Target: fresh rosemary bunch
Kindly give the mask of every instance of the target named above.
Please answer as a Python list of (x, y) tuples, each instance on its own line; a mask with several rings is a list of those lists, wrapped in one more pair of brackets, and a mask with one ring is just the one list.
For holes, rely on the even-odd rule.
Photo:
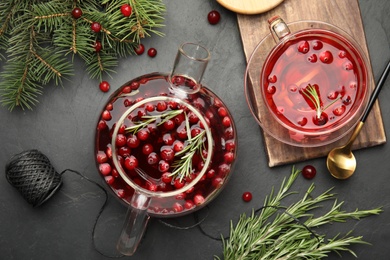
[[(306, 259), (321, 259), (328, 256), (327, 254), (331, 252), (336, 252), (347, 251), (356, 257), (356, 254), (348, 247), (353, 244), (367, 244), (367, 242), (363, 241), (361, 236), (351, 236), (349, 233), (343, 236), (336, 236), (330, 239), (326, 239), (324, 234), (317, 234), (313, 229), (334, 222), (344, 222), (348, 219), (358, 219), (372, 215), (378, 215), (382, 211), (381, 207), (369, 210), (356, 210), (353, 212), (346, 212), (341, 209), (343, 202), (339, 203), (330, 189), (316, 197), (312, 197), (312, 193), (315, 187), (313, 183), (308, 189), (303, 198), (287, 207), (282, 207), (282, 199), (296, 192), (290, 192), (290, 189), (300, 172), (293, 167), (292, 173), (288, 180), (284, 180), (278, 193), (274, 194), (274, 189), (271, 193), (265, 200), (264, 205), (258, 215), (254, 210), (250, 216), (242, 214), (236, 226), (231, 225), (230, 235), (228, 239), (223, 239), (223, 256), (225, 260), (244, 260), (255, 259), (259, 260)], [(320, 203), (333, 199), (334, 203), (328, 212), (321, 216), (316, 217), (310, 211), (321, 206)], [(216, 255), (215, 259), (220, 259)]]

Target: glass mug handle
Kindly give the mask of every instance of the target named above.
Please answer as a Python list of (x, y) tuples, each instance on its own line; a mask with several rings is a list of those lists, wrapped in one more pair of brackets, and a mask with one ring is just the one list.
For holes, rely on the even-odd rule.
[(290, 30), (286, 23), (285, 23), (283, 19), (278, 16), (273, 16), (268, 20), (269, 26), (269, 28), (275, 42), (277, 43), (285, 37), (290, 34)]
[(134, 254), (143, 236), (143, 234), (146, 229), (147, 224), (150, 217), (147, 213), (151, 198), (137, 191), (135, 191), (133, 195), (129, 206), (127, 212), (124, 224), (122, 229), (121, 234), (117, 243), (117, 250), (124, 255), (129, 256)]

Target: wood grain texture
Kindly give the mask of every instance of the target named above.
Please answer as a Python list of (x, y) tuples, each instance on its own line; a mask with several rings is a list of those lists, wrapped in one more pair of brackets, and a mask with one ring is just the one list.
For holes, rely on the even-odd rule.
[(270, 10), (284, 1), (282, 0), (217, 0), (217, 2), (226, 8), (237, 13), (244, 14), (259, 14)]
[[(273, 9), (265, 13), (251, 16), (238, 14), (237, 18), (245, 55), (248, 62), (253, 51), (257, 45), (269, 32), (267, 20), (273, 16), (278, 15), (284, 19), (287, 23), (303, 20), (316, 20), (330, 23), (339, 27), (348, 33), (358, 42), (365, 53), (369, 57), (361, 15), (358, 0), (339, 1), (335, 0), (329, 0), (325, 1), (321, 0), (285, 0), (284, 2)], [(278, 141), (266, 133), (262, 131), (264, 136), (264, 143), (268, 161), (269, 167), (325, 156), (334, 147), (344, 144), (350, 136), (350, 134), (332, 144), (316, 148), (303, 148), (287, 145)], [(357, 149), (369, 147), (382, 144), (386, 142), (385, 130), (382, 119), (379, 103), (376, 102), (359, 136), (354, 144), (353, 149)], [(371, 90), (374, 88), (375, 84), (372, 78)], [(371, 63), (368, 67), (371, 69)]]

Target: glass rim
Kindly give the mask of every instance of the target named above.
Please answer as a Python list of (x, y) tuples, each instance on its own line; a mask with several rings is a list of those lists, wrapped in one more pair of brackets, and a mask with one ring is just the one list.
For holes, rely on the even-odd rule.
[[(179, 48), (180, 53), (181, 53), (189, 59), (201, 62), (208, 62), (210, 59), (211, 55), (208, 49), (202, 45), (197, 43), (187, 42), (182, 44), (181, 44)], [(189, 55), (188, 53), (189, 52), (184, 49), (185, 47), (186, 46), (195, 46), (202, 50), (207, 54), (206, 57), (194, 57), (193, 55)]]

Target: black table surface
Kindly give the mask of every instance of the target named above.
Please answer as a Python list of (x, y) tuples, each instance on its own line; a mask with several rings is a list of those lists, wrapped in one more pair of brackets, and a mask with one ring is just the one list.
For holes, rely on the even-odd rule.
[[(81, 63), (75, 63), (77, 73), (63, 88), (52, 85), (46, 86), (37, 106), (31, 111), (16, 110), (12, 112), (0, 107), (1, 132), (0, 166), (3, 170), (7, 162), (14, 154), (31, 149), (38, 149), (47, 155), (58, 172), (68, 168), (78, 171), (100, 184), (102, 180), (97, 171), (94, 159), (94, 131), (96, 122), (103, 105), (114, 90), (128, 80), (150, 72), (169, 72), (178, 47), (182, 42), (199, 42), (210, 50), (212, 57), (202, 82), (216, 93), (226, 104), (232, 113), (238, 132), (238, 158), (230, 181), (216, 199), (198, 213), (202, 216), (207, 215), (201, 227), (210, 235), (217, 237), (228, 235), (231, 220), (236, 223), (241, 213), (250, 213), (253, 208), (259, 208), (273, 187), (279, 188), (284, 177), (288, 177), (294, 165), (300, 169), (309, 163), (317, 168), (317, 175), (311, 182), (299, 176), (292, 189), (304, 192), (313, 181), (316, 185), (316, 195), (332, 187), (340, 202), (344, 200), (343, 210), (367, 209), (383, 206), (384, 212), (379, 215), (329, 226), (320, 230), (330, 235), (343, 234), (353, 229), (353, 235), (360, 235), (372, 245), (355, 245), (351, 247), (361, 259), (388, 259), (390, 252), (390, 190), (388, 182), (390, 171), (390, 146), (386, 144), (355, 151), (358, 166), (355, 175), (347, 181), (339, 181), (329, 176), (325, 163), (325, 157), (272, 168), (268, 167), (264, 151), (261, 131), (250, 113), (244, 97), (243, 77), (246, 64), (235, 13), (228, 11), (214, 1), (175, 0), (165, 2), (167, 9), (165, 17), (164, 37), (154, 36), (143, 41), (146, 48), (155, 47), (159, 52), (153, 59), (145, 55), (133, 56), (121, 61), (116, 73), (109, 81), (112, 87), (109, 93), (103, 93), (98, 89), (99, 82), (88, 77)], [(93, 248), (91, 237), (94, 223), (105, 197), (103, 191), (74, 174), (66, 173), (62, 176), (64, 184), (51, 199), (40, 207), (32, 208), (7, 181), (4, 176), (0, 180), (0, 259), (107, 259)], [(222, 242), (205, 236), (196, 228), (182, 230), (165, 225), (158, 219), (151, 218), (144, 239), (132, 259), (211, 259), (215, 256), (222, 256)], [(376, 81), (390, 58), (390, 0), (359, 0), (374, 76)], [(115, 244), (127, 209), (110, 194), (107, 206), (100, 217), (96, 229), (96, 246), (107, 255), (117, 255)], [(390, 80), (380, 94), (379, 100), (387, 136), (390, 132)], [(195, 219), (191, 216), (166, 220), (175, 226), (191, 226)], [(207, 21), (207, 13), (213, 9), (219, 10), (222, 18), (219, 24), (212, 26)], [(249, 190), (253, 195), (252, 202), (244, 203), (240, 195)], [(342, 259), (355, 259), (350, 253), (342, 253)], [(339, 259), (338, 255), (332, 253), (328, 259)]]

